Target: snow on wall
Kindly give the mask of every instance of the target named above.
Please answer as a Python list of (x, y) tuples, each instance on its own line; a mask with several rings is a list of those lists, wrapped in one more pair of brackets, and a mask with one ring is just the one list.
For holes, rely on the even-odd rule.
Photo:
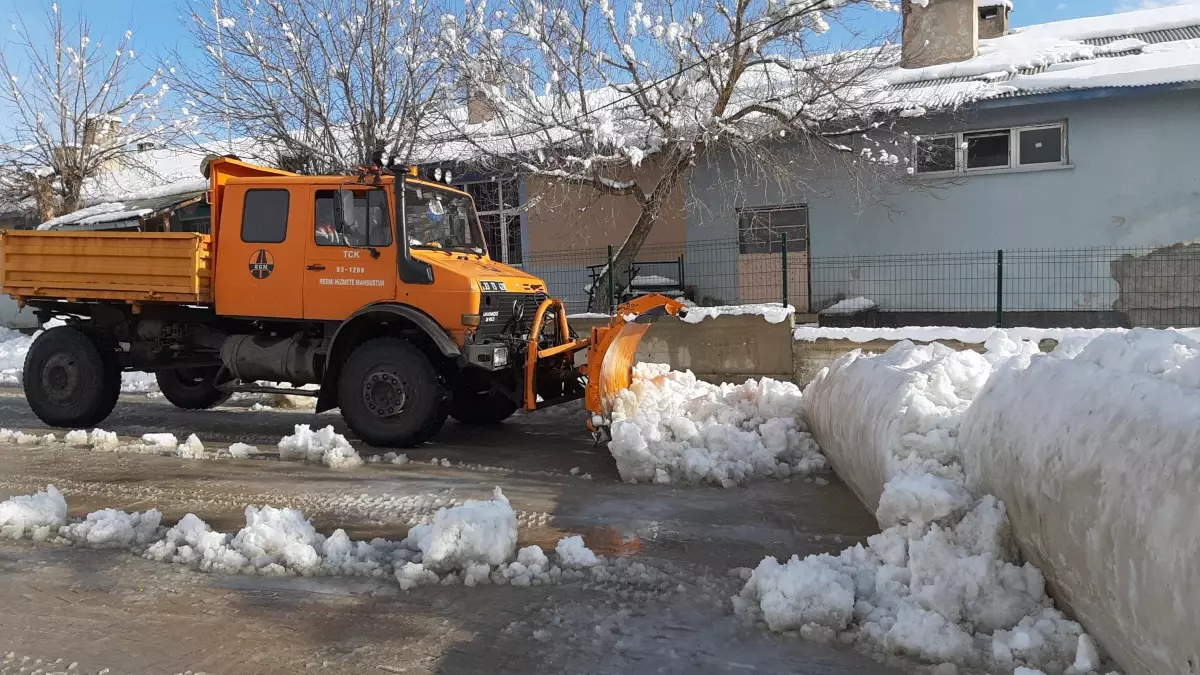
[(977, 398), (961, 427), (960, 441), (967, 475), (974, 487), (1004, 499), (1021, 551), (1044, 571), (1051, 586), (1128, 673), (1192, 673), (1200, 662), (1200, 531), (1195, 522), (1200, 473), (1200, 342), (1171, 332), (1139, 331), (1105, 334), (1086, 345), (1073, 359), (1053, 355), (1033, 357), (1027, 368), (1000, 368)]

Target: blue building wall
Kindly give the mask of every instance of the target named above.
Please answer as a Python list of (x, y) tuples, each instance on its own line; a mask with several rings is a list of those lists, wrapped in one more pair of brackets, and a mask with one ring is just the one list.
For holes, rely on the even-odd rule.
[[(1119, 287), (1108, 277), (1112, 251), (1070, 256), (1056, 250), (1020, 253), (1016, 250), (1162, 246), (1200, 237), (1200, 89), (1163, 91), (1129, 89), (999, 101), (966, 114), (909, 121), (904, 129), (915, 135), (1067, 121), (1069, 166), (1051, 170), (1013, 171), (930, 180), (915, 187), (890, 183), (852, 183), (845, 172), (826, 167), (810, 180), (773, 181), (770, 167), (751, 167), (729, 155), (712, 153), (693, 170), (688, 186), (688, 238), (690, 242), (736, 238), (738, 207), (801, 203), (809, 204), (814, 310), (841, 296), (867, 295), (891, 310), (985, 309), (994, 305), (997, 248), (1009, 253), (1004, 275), (1015, 285), (1004, 293), (1008, 309), (1101, 309), (1111, 307)], [(975, 256), (937, 256), (862, 262), (836, 258), (977, 251)], [(736, 249), (725, 260), (712, 262), (728, 269), (697, 270), (692, 279), (736, 271)]]

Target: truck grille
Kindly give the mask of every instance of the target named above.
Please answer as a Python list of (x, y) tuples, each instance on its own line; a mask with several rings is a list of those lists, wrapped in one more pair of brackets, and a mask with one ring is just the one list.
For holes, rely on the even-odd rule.
[[(482, 294), (480, 308), (481, 322), (477, 332), (481, 335), (497, 335), (505, 333), (521, 334), (526, 332), (540, 303), (545, 299), (546, 295), (540, 292), (536, 293), (495, 292)], [(514, 317), (520, 317), (514, 321)]]

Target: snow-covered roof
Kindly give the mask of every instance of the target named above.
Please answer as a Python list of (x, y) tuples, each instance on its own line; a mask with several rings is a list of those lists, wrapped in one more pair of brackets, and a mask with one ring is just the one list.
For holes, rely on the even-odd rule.
[(76, 229), (115, 229), (126, 224), (137, 225), (142, 218), (173, 209), (181, 205), (198, 200), (208, 187), (206, 183), (193, 181), (189, 183), (181, 183), (154, 188), (138, 193), (131, 193), (122, 201), (103, 202), (63, 215), (40, 224), (37, 229), (41, 230)]
[(1200, 81), (1200, 4), (1190, 4), (1020, 27), (1001, 37), (979, 41), (979, 55), (966, 61), (914, 69), (894, 67), (884, 72), (882, 77), (896, 95), (890, 104), (915, 116), (936, 108), (951, 107), (982, 100), (1074, 90), (1175, 84)]

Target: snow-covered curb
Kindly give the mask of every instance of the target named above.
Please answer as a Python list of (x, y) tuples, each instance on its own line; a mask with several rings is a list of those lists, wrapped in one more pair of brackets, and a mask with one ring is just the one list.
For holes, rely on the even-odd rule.
[[(1075, 340), (1087, 341), (1106, 333), (1125, 333), (1127, 329), (1035, 328), (1022, 327), (1006, 328), (962, 328), (950, 326), (916, 326), (897, 328), (880, 328), (858, 327), (837, 328), (808, 325), (795, 327), (792, 337), (798, 341), (810, 342), (818, 340), (844, 340), (858, 344), (879, 340), (896, 341), (907, 340), (915, 342), (956, 341), (968, 344), (983, 344), (995, 336), (1002, 335), (1012, 341), (1028, 341), (1039, 342), (1046, 339), (1058, 341)], [(1174, 329), (1178, 333), (1200, 339), (1200, 328)]]
[(1014, 359), (1027, 359), (1038, 350), (1034, 343), (1017, 343), (995, 334), (988, 344), (988, 353), (958, 352), (938, 344), (918, 346), (905, 342), (874, 358), (852, 351), (820, 374), (805, 390), (805, 416), (836, 470), (875, 513), (885, 531), (838, 555), (795, 557), (783, 564), (768, 557), (750, 575), (744, 590), (734, 598), (735, 610), (750, 620), (763, 619), (772, 630), (796, 630), (810, 638), (848, 643), (879, 658), (901, 655), (947, 670), (951, 667), (998, 673), (1026, 667), (1057, 675), (1076, 675), (1101, 669), (1091, 639), (1083, 637), (1083, 628), (1054, 608), (1040, 570), (1019, 560), (1002, 501), (967, 489), (957, 435), (961, 419), (998, 365)]
[(723, 316), (762, 316), (768, 323), (777, 324), (787, 320), (796, 310), (790, 305), (786, 306), (776, 303), (766, 303), (762, 304), (753, 304), (705, 307), (692, 305), (688, 307), (686, 316), (681, 317), (684, 322), (694, 324), (699, 323), (705, 319)]
[(767, 378), (738, 385), (712, 385), (699, 380), (689, 371), (673, 371), (665, 364), (639, 363), (634, 366), (634, 376), (630, 388), (619, 393), (614, 403), (609, 447), (623, 480), (628, 482), (679, 483), (711, 483), (730, 488), (753, 478), (805, 476), (825, 468), (826, 461), (800, 418), (801, 392), (796, 385)]

